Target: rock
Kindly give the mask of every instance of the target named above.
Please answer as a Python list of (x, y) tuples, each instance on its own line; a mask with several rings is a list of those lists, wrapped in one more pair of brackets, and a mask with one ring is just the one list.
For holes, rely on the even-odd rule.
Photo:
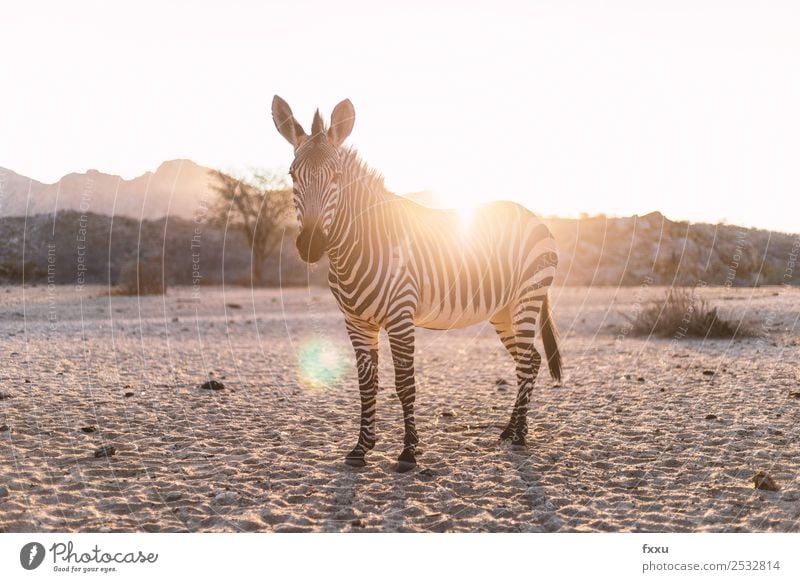
[(216, 380), (211, 380), (204, 383), (200, 386), (203, 389), (217, 390), (221, 390), (225, 388), (223, 383)]
[(0, 486), (0, 498), (8, 497), (10, 493), (8, 488), (4, 487), (5, 486)]
[(448, 410), (446, 411), (442, 411), (440, 414), (441, 417), (447, 417), (452, 418), (456, 416), (456, 413), (452, 410)]
[(0, 401), (9, 399), (11, 397), (8, 393), (0, 391)]
[(433, 470), (429, 468), (421, 469), (418, 473), (419, 476), (428, 477), (433, 477), (437, 476), (437, 473)]
[(796, 392), (791, 392), (789, 395), (789, 397), (797, 399), (800, 399), (800, 391)]
[(500, 378), (495, 381), (495, 386), (498, 391), (505, 391), (509, 388), (509, 384), (508, 383), (505, 379), (501, 378)]
[(0, 426), (0, 433), (2, 432), (6, 432), (10, 430), (8, 425), (4, 424)]
[(166, 502), (174, 502), (180, 500), (182, 497), (182, 493), (177, 491), (173, 491), (167, 493), (164, 498)]
[(718, 418), (717, 415), (713, 414), (707, 414), (705, 417), (706, 420), (713, 420)]
[(132, 391), (126, 391), (124, 394), (125, 397), (132, 397), (136, 394)]
[(94, 454), (95, 458), (110, 457), (116, 454), (117, 450), (115, 446), (111, 445), (105, 445), (95, 450)]
[(87, 433), (87, 434), (96, 432), (98, 430), (93, 426), (85, 426), (80, 429), (83, 433)]
[(645, 378), (640, 376), (640, 377), (637, 378), (637, 381), (641, 383), (645, 382)]
[(240, 304), (234, 303), (226, 303), (226, 306), (231, 309), (242, 309), (242, 307)]
[(779, 489), (778, 485), (775, 482), (766, 472), (760, 470), (752, 479), (753, 483), (754, 481), (755, 488), (764, 490), (773, 491), (778, 491)]
[(714, 376), (715, 372), (712, 370), (704, 370), (702, 373), (703, 375), (708, 376)]

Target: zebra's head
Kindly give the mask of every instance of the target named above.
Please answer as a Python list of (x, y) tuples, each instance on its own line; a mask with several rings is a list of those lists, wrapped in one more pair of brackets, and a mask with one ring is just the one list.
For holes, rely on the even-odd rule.
[(276, 94), (272, 104), (272, 116), (278, 131), (294, 146), (295, 156), (289, 170), (293, 181), (293, 198), (300, 226), (296, 244), (301, 257), (307, 263), (316, 263), (327, 250), (330, 230), (339, 201), (342, 173), (342, 162), (339, 149), (352, 130), (355, 118), (353, 106), (349, 100), (344, 100), (336, 106), (332, 114), (330, 127), (326, 128), (318, 110), (315, 114), (310, 135), (306, 134), (294, 117), (289, 105)]

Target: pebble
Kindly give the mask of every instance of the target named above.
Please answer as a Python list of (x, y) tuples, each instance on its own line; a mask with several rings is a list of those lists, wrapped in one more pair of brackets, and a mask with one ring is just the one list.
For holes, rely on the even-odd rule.
[(200, 386), (203, 389), (217, 390), (221, 390), (225, 388), (223, 383), (216, 380), (211, 380), (204, 383)]
[(238, 498), (238, 494), (232, 491), (224, 491), (219, 493), (214, 496), (214, 500), (219, 503), (230, 503), (235, 502)]
[(708, 376), (712, 376), (716, 373), (712, 370), (704, 370), (702, 373), (703, 375)]
[(95, 458), (108, 457), (115, 455), (117, 451), (116, 447), (112, 445), (105, 445), (95, 450), (94, 454)]
[(183, 497), (181, 492), (173, 491), (175, 492), (170, 492), (165, 495), (165, 501), (170, 502), (174, 502), (179, 500)]
[(0, 432), (6, 432), (10, 430), (8, 425), (4, 424), (0, 426)]
[(135, 393), (131, 391), (128, 391), (124, 393), (125, 398), (126, 397), (131, 397), (135, 395)]
[(242, 307), (240, 304), (234, 303), (226, 303), (226, 306), (231, 309), (242, 309)]
[(707, 414), (705, 418), (707, 420), (713, 420), (718, 418), (717, 415), (713, 414)]
[(455, 412), (451, 410), (446, 410), (448, 411), (442, 411), (440, 414), (441, 417), (451, 417), (451, 418), (456, 416), (456, 414)]
[(93, 426), (85, 426), (80, 429), (82, 432), (87, 433), (87, 434), (96, 432), (97, 429)]
[(3, 487), (5, 486), (0, 486), (0, 498), (8, 497), (10, 493), (8, 489), (9, 488)]
[(0, 392), (0, 401), (5, 400), (10, 398), (10, 396), (8, 393), (4, 392)]

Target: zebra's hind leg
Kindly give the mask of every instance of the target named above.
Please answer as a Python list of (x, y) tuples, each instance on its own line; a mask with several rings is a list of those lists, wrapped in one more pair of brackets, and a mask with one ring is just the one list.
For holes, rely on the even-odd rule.
[[(516, 338), (509, 314), (505, 311), (497, 316), (491, 322), (503, 345), (516, 362)], [(514, 433), (511, 421), (502, 432), (500, 438), (504, 440), (510, 440)]]
[(414, 328), (413, 321), (410, 315), (404, 314), (398, 316), (387, 324), (386, 328), (388, 332), (395, 372), (395, 378), (397, 395), (401, 403), (404, 417), (404, 448), (398, 459), (397, 471), (403, 472), (413, 469), (416, 465), (416, 448), (419, 441), (415, 425), (414, 409), (415, 397), (414, 352)]
[(376, 439), (375, 432), (376, 397), (378, 385), (378, 349), (379, 329), (357, 322), (346, 321), (347, 330), (355, 351), (361, 404), (361, 416), (359, 438), (356, 446), (346, 457), (345, 462), (350, 466), (362, 467), (366, 465), (365, 454), (374, 447)]
[(518, 391), (509, 423), (501, 434), (501, 439), (508, 440), (515, 446), (524, 446), (528, 430), (527, 417), (528, 406), (532, 390), (541, 364), (542, 358), (534, 343), (536, 325), (542, 302), (540, 300), (527, 302), (518, 306), (511, 321), (492, 322), (504, 345), (515, 360)]

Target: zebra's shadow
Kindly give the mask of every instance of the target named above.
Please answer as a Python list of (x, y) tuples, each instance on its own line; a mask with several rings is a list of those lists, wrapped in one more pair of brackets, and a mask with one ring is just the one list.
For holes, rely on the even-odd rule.
[(547, 489), (549, 470), (550, 466), (548, 453), (542, 449), (537, 449), (535, 440), (524, 450), (514, 450), (509, 447), (506, 451), (506, 458), (513, 464), (516, 478), (521, 481), (523, 488), (518, 500), (525, 508), (524, 514), (520, 516), (518, 530), (524, 532), (555, 532), (562, 528), (562, 522), (554, 505), (550, 500)]
[(454, 457), (443, 451), (432, 450), (421, 457), (418, 468), (407, 473), (397, 473), (392, 451), (373, 451), (366, 467), (354, 468), (338, 463), (331, 470), (329, 517), (324, 529), (328, 531), (377, 531), (388, 532), (421, 531), (441, 532), (452, 531), (502, 531), (551, 532), (560, 530), (562, 522), (549, 498), (546, 486), (550, 463), (548, 452), (538, 448), (534, 438), (526, 450), (517, 450), (487, 437), (479, 439), (483, 454), (470, 458), (468, 452)]
[(360, 468), (353, 468), (339, 461), (333, 463), (331, 474), (335, 475), (329, 488), (332, 494), (330, 511), (325, 530), (330, 531), (381, 531), (392, 532), (408, 530), (406, 523), (406, 510), (407, 488), (417, 482), (413, 471), (408, 473), (398, 473), (395, 469), (397, 463), (389, 456), (372, 451), (366, 467)]

